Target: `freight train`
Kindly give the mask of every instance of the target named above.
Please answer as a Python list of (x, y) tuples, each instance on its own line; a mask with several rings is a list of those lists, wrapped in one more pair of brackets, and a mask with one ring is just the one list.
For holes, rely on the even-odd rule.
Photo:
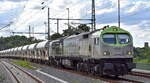
[(107, 27), (100, 29), (95, 30), (90, 32), (86, 32), (69, 36), (68, 37), (64, 37), (56, 40), (50, 41), (47, 40), (42, 42), (24, 46), (9, 49), (1, 51), (0, 52), (0, 57), (3, 58), (19, 59), (28, 60), (34, 62), (36, 62), (50, 65), (57, 66), (64, 68), (67, 68), (83, 72), (95, 74), (100, 76), (107, 75), (111, 75), (116, 76), (128, 74), (136, 66), (133, 62), (133, 40), (131, 34), (127, 31), (121, 28), (114, 26), (110, 26), (112, 27)]

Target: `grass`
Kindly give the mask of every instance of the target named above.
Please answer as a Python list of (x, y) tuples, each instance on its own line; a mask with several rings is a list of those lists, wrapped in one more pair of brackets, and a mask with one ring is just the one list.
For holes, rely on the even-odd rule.
[(139, 63), (150, 64), (149, 60), (147, 59), (141, 59), (135, 58), (133, 59), (135, 63)]
[(0, 82), (4, 80), (4, 76), (3, 78), (0, 74)]
[(150, 70), (150, 64), (137, 63), (136, 66), (137, 69)]
[(134, 62), (136, 63), (136, 67), (137, 69), (150, 70), (150, 63), (148, 59), (142, 59), (134, 58)]
[(20, 66), (31, 69), (36, 69), (36, 68), (29, 64), (31, 64), (31, 63), (27, 61), (18, 60), (14, 60), (11, 62), (19, 66)]
[(147, 63), (148, 65), (148, 62), (149, 64), (148, 59), (141, 59), (143, 60), (139, 60), (138, 63)]

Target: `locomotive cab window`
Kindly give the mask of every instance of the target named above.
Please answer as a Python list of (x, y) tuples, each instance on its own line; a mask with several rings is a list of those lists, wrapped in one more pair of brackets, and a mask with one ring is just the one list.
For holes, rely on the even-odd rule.
[(128, 34), (118, 34), (118, 42), (121, 44), (125, 44), (129, 43), (130, 39)]
[(106, 43), (112, 44), (116, 44), (116, 39), (115, 34), (104, 34), (103, 37), (103, 41)]
[(84, 39), (89, 37), (89, 35), (88, 34), (84, 34), (83, 37)]
[(94, 43), (95, 45), (99, 45), (100, 39), (98, 38), (94, 38)]

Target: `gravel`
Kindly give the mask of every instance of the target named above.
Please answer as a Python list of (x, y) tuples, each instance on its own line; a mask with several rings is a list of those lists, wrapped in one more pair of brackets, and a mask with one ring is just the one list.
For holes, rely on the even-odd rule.
[(0, 83), (14, 83), (14, 82), (11, 77), (10, 75), (6, 70), (1, 63), (0, 61)]

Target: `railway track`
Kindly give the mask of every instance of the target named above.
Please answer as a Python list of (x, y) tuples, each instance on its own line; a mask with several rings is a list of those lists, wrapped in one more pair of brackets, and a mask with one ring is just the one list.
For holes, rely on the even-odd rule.
[[(120, 76), (117, 78), (110, 76), (104, 76), (102, 77), (93, 75), (89, 73), (83, 72), (81, 72), (77, 71), (64, 68), (57, 67), (53, 66), (45, 65), (47, 64), (41, 64), (43, 65), (36, 63), (32, 63), (34, 67), (35, 66), (42, 67), (42, 68), (46, 67), (55, 69), (60, 70), (64, 72), (67, 72), (75, 74), (86, 77), (94, 79), (97, 79), (105, 82), (106, 83), (145, 83), (143, 82), (138, 80), (132, 79), (124, 78), (121, 76)], [(146, 76), (140, 73), (135, 72), (137, 73), (133, 72), (130, 74), (129, 75), (141, 77), (149, 78), (149, 74), (148, 76)], [(18, 67), (16, 65), (10, 64), (13, 65), (14, 67)], [(43, 83), (41, 82), (36, 82), (39, 83)], [(20, 83), (19, 81), (18, 83)]]
[(149, 73), (145, 73), (141, 72), (132, 71), (132, 73), (130, 73), (130, 75), (143, 77), (150, 79), (150, 74)]
[[(43, 68), (45, 66), (51, 68), (57, 69), (62, 71), (69, 72), (75, 74), (76, 74), (87, 77), (100, 80), (105, 81), (107, 83), (143, 83), (143, 82), (129, 79), (120, 77), (116, 78), (111, 76), (104, 76), (102, 77), (90, 74), (89, 74), (85, 72), (81, 72), (68, 69), (64, 68), (57, 67), (53, 66), (49, 66), (44, 64), (44, 66), (42, 63)], [(37, 63), (32, 63), (38, 65), (40, 64)]]
[(45, 83), (43, 81), (38, 78), (34, 76), (30, 73), (24, 70), (23, 70), (17, 66), (13, 64), (8, 63), (4, 61), (1, 62), (5, 69), (9, 72), (10, 72), (13, 78), (14, 80), (15, 78), (16, 83)]
[(97, 79), (108, 82), (109, 83), (123, 83), (121, 82), (126, 83), (144, 83), (139, 81), (123, 78), (119, 77), (118, 78), (109, 76), (105, 76), (101, 77), (90, 74), (85, 73), (83, 72), (79, 72), (71, 70), (64, 69), (56, 68), (58, 69), (69, 72), (77, 74), (88, 77), (95, 79)]

